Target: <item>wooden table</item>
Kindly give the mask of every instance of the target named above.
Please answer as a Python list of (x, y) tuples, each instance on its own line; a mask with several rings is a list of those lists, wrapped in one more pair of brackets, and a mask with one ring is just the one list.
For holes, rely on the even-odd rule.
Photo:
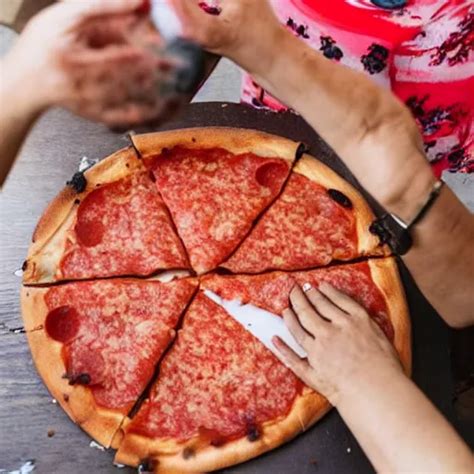
[[(28, 460), (34, 460), (35, 474), (130, 473), (135, 471), (127, 468), (119, 469), (112, 465), (113, 452), (103, 452), (89, 446), (90, 438), (73, 423), (53, 400), (35, 371), (22, 327), (19, 305), (20, 271), (35, 224), (43, 209), (74, 172), (82, 156), (101, 158), (129, 143), (125, 135), (111, 132), (102, 126), (79, 119), (62, 110), (53, 110), (42, 118), (30, 136), (0, 198), (0, 472), (18, 469)], [(358, 472), (372, 472), (370, 465), (337, 413), (333, 411), (316, 426), (290, 443), (255, 460), (222, 472), (246, 474), (255, 473), (290, 474)], [(404, 269), (402, 274), (412, 315), (414, 340), (414, 380), (451, 422), (455, 422), (451, 404), (452, 385), (448, 350), (448, 333), (444, 324), (420, 294)], [(186, 113), (164, 128), (179, 128), (188, 126), (225, 125), (262, 129), (308, 143), (313, 153), (354, 183), (352, 177), (334, 155), (300, 118), (288, 113), (275, 114), (230, 104), (214, 103), (191, 104)]]

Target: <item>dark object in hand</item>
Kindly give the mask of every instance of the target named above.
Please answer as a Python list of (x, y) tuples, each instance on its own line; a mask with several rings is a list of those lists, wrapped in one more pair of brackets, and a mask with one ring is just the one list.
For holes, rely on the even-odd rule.
[(180, 38), (177, 38), (169, 43), (166, 48), (165, 54), (176, 57), (181, 64), (176, 67), (173, 87), (175, 92), (181, 94), (188, 94), (195, 91), (203, 79), (205, 71), (205, 55), (203, 49), (194, 42)]

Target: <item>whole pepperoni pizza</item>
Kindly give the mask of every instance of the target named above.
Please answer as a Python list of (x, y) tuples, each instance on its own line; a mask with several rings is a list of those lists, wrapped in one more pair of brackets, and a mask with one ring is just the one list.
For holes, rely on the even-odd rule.
[(239, 300), (279, 314), (289, 305), (289, 293), (295, 284), (328, 282), (358, 300), (396, 348), (406, 372), (410, 371), (410, 325), (404, 294), (394, 259), (369, 229), (375, 217), (362, 196), (336, 173), (306, 153), (302, 144), (257, 131), (216, 127), (189, 129), (132, 136), (132, 146), (117, 152), (72, 179), (47, 208), (37, 226), (23, 271), (22, 310), (32, 355), (44, 383), (70, 417), (103, 446), (117, 448), (116, 462), (162, 473), (205, 472), (236, 464), (279, 446), (310, 427), (330, 409), (328, 401), (297, 378), (267, 348), (204, 292), (210, 290), (227, 300)]

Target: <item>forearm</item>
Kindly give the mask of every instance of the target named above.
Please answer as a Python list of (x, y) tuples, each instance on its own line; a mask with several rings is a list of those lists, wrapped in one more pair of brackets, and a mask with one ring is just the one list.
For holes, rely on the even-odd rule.
[(43, 108), (41, 104), (33, 98), (32, 90), (35, 86), (35, 78), (31, 77), (29, 81), (16, 76), (15, 71), (10, 70), (8, 65), (5, 61), (0, 64), (1, 71), (0, 78), (0, 125), (1, 129), (0, 138), (0, 187), (3, 185), (27, 134), (34, 122), (41, 112)]
[(474, 217), (464, 206), (449, 188), (445, 186), (436, 202), (426, 215), (412, 230), (413, 246), (403, 259), (419, 287), (433, 306), (451, 327), (464, 327), (474, 324)]
[[(300, 113), (337, 153), (368, 192), (388, 211), (409, 222), (431, 191), (435, 178), (423, 154), (420, 137), (416, 124), (405, 107), (391, 94), (375, 85), (366, 77), (328, 60), (285, 31), (280, 30), (276, 43), (280, 52), (269, 64), (254, 68), (257, 80), (272, 93)], [(474, 323), (472, 288), (474, 281), (473, 218), (449, 190), (445, 189), (435, 205), (413, 231), (414, 246), (404, 260), (424, 294), (450, 326), (463, 326)]]
[(336, 403), (337, 409), (378, 472), (472, 472), (474, 466), (472, 454), (469, 449), (449, 424), (415, 385), (412, 381), (401, 373), (388, 372), (367, 378), (365, 382), (357, 384), (341, 395)]

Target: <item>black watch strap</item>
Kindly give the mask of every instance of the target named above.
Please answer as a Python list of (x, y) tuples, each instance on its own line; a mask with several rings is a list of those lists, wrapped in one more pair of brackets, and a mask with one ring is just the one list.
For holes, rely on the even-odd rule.
[(398, 255), (403, 255), (407, 253), (411, 247), (413, 242), (412, 237), (410, 232), (411, 228), (423, 218), (434, 203), (439, 195), (444, 184), (442, 180), (438, 180), (434, 184), (432, 189), (426, 201), (420, 208), (412, 220), (408, 224), (394, 214), (386, 213), (372, 223), (369, 229), (370, 232), (378, 236), (382, 244), (388, 244), (394, 253)]

